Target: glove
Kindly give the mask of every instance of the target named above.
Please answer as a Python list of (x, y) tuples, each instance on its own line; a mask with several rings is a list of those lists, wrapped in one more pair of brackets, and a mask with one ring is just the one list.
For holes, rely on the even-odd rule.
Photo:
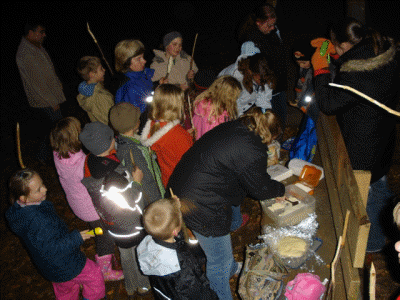
[[(311, 63), (313, 67), (314, 71), (314, 76), (325, 73), (329, 73), (329, 68), (328, 55), (333, 55), (336, 53), (333, 45), (331, 41), (327, 39), (323, 38), (318, 38), (311, 41), (311, 45), (316, 48), (316, 50), (311, 59)], [(323, 45), (326, 40), (328, 42), (328, 46), (325, 52), (322, 56), (321, 53), (321, 48)]]

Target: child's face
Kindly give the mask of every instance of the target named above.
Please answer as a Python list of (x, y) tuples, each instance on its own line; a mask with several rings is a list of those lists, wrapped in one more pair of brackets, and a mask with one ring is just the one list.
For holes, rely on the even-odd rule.
[(146, 61), (144, 58), (144, 54), (139, 54), (141, 55), (136, 56), (131, 59), (131, 62), (130, 67), (131, 71), (135, 72), (139, 72), (143, 71), (145, 67)]
[(39, 175), (35, 174), (30, 181), (28, 185), (30, 191), (28, 196), (22, 196), (21, 195), (20, 200), (25, 203), (35, 203), (43, 201), (46, 199), (47, 189)]
[(311, 65), (310, 61), (307, 61), (297, 60), (297, 64), (302, 68), (304, 69), (308, 69), (312, 66)]
[(178, 37), (177, 37), (166, 47), (166, 51), (170, 56), (175, 57), (179, 55), (182, 49), (182, 38)]
[(90, 72), (90, 77), (92, 82), (104, 82), (105, 70), (102, 66), (103, 65), (99, 65), (95, 72)]

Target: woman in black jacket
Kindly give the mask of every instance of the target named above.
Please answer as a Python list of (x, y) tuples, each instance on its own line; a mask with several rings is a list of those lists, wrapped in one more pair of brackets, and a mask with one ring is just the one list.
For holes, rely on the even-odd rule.
[[(371, 183), (367, 205), (367, 211), (371, 224), (367, 248), (367, 252), (376, 252), (381, 250), (385, 244), (385, 237), (379, 220), (382, 209), (393, 194), (387, 184), (386, 175), (389, 170), (395, 146), (395, 119), (383, 109), (352, 93), (327, 86), (331, 79), (328, 69), (320, 62), (327, 64), (317, 50), (312, 59), (312, 63), (315, 71), (315, 82), (316, 98), (321, 111), (328, 115), (336, 115), (352, 166), (353, 170), (369, 170), (372, 174)], [(357, 20), (349, 18), (334, 25), (330, 32), (332, 42), (339, 57), (334, 63), (336, 67), (335, 83), (349, 86), (369, 96), (394, 110), (398, 101), (399, 84), (398, 47), (393, 40), (365, 27)]]
[(224, 123), (216, 127), (201, 137), (183, 156), (170, 178), (167, 190), (171, 189), (181, 199), (183, 216), (186, 226), (193, 231), (207, 257), (207, 276), (210, 281), (212, 289), (216, 291), (220, 299), (232, 299), (229, 280), (240, 268), (233, 258), (230, 234), (232, 221), (236, 216), (232, 212), (232, 206), (239, 206), (246, 197), (262, 200), (284, 195), (285, 188), (282, 183), (272, 180), (266, 171), (268, 160), (268, 144), (281, 133), (279, 121), (274, 113), (269, 110), (263, 115), (260, 108), (254, 107), (237, 120)]

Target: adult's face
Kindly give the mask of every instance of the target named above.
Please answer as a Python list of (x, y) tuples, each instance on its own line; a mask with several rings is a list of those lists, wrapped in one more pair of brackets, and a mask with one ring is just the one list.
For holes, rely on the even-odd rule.
[(171, 42), (166, 48), (166, 50), (167, 54), (173, 57), (175, 57), (179, 55), (182, 49), (182, 38), (180, 37), (178, 37), (171, 41)]
[(275, 28), (275, 26), (277, 19), (275, 18), (270, 18), (266, 21), (256, 21), (256, 24), (261, 33), (266, 35), (267, 34), (271, 33)]
[(139, 54), (141, 55), (136, 56), (131, 59), (130, 70), (134, 72), (138, 72), (143, 71), (145, 67), (146, 61), (144, 58), (144, 54)]
[(34, 44), (39, 46), (42, 45), (43, 42), (46, 36), (45, 30), (46, 29), (39, 25), (34, 31), (30, 30), (27, 36), (27, 39)]

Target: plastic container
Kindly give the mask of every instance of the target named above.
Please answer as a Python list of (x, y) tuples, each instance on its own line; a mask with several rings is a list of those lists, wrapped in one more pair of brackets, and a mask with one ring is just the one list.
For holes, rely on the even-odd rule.
[[(315, 198), (303, 190), (298, 187), (294, 185), (286, 185), (285, 197), (288, 201), (276, 201), (276, 198), (260, 201), (262, 209), (264, 213), (264, 217), (268, 223), (273, 223), (280, 227), (285, 226), (289, 226), (296, 225), (308, 217), (311, 213), (315, 212)], [(268, 222), (270, 218), (272, 222)]]
[(311, 244), (306, 251), (303, 256), (299, 257), (281, 257), (281, 259), (284, 265), (289, 268), (293, 269), (297, 269), (301, 267), (307, 260), (311, 258), (320, 247), (322, 244), (322, 240), (316, 237), (317, 238), (314, 238)]

